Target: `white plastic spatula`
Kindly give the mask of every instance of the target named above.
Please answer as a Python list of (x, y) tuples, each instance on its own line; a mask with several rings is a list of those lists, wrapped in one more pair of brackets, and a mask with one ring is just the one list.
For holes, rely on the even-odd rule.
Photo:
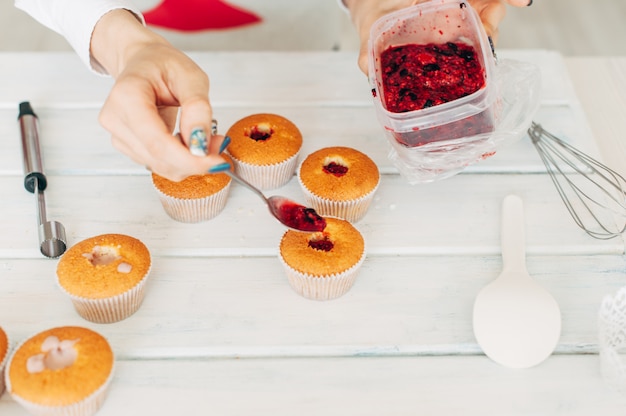
[(525, 240), (523, 203), (520, 197), (513, 195), (508, 195), (503, 202), (501, 238), (503, 269), (498, 278), (483, 288), (475, 300), (473, 312), (473, 326), (476, 339), (486, 355), (499, 364), (513, 368), (527, 368), (539, 364), (552, 354), (560, 336), (561, 328), (561, 316), (559, 307), (552, 295), (534, 280), (527, 272), (525, 261)]

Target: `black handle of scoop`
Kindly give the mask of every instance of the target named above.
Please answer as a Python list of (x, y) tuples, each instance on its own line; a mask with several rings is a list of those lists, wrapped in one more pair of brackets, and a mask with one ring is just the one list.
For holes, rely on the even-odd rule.
[(34, 193), (37, 186), (39, 191), (45, 190), (47, 186), (47, 181), (44, 173), (39, 141), (38, 128), (38, 118), (34, 112), (29, 101), (19, 103), (19, 113), (18, 118), (20, 129), (22, 144), (23, 164), (25, 177), (24, 178), (24, 186), (29, 192)]

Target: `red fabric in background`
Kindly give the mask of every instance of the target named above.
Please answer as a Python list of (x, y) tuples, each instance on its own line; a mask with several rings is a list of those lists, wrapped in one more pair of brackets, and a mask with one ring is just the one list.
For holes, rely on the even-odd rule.
[(163, 0), (158, 6), (143, 13), (147, 24), (167, 29), (189, 32), (225, 29), (230, 29), (253, 24), (263, 21), (259, 16), (245, 9), (232, 5), (220, 0)]

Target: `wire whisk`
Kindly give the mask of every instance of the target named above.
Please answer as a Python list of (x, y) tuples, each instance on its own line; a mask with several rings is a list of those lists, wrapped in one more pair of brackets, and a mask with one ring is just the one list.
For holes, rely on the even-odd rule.
[(538, 123), (532, 122), (531, 126), (527, 131), (559, 195), (576, 224), (588, 234), (597, 239), (607, 240), (621, 235), (626, 229), (626, 181), (620, 174), (547, 131)]

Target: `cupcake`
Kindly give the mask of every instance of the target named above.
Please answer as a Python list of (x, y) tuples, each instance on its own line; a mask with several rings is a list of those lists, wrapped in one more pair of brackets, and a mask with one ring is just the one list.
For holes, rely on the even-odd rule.
[(340, 218), (328, 217), (326, 221), (326, 228), (321, 232), (308, 233), (291, 230), (286, 231), (280, 242), (279, 251), (279, 258), (284, 267), (290, 285), (297, 293), (306, 298), (316, 300), (330, 300), (344, 295), (352, 286), (365, 257), (365, 247), (364, 240), (360, 232), (349, 222)]
[(60, 259), (57, 266), (57, 281), (60, 287), (71, 299), (76, 310), (84, 319), (98, 323), (111, 323), (125, 319), (136, 311), (143, 301), (146, 284), (151, 266), (151, 256), (145, 245), (139, 240), (129, 236), (118, 234), (106, 234), (84, 240), (71, 247)]
[(307, 203), (322, 216), (335, 216), (354, 222), (360, 220), (366, 213), (370, 205), (380, 181), (379, 171), (375, 163), (366, 155), (354, 149), (346, 147), (327, 147), (316, 151), (307, 156), (300, 166), (298, 173), (298, 179), (304, 192)]
[(230, 127), (226, 134), (231, 140), (227, 151), (233, 160), (236, 173), (248, 182), (261, 190), (267, 190), (277, 188), (287, 183), (294, 175), (297, 165), (298, 157), (303, 141), (301, 133), (294, 123), (279, 115), (263, 113), (251, 115), (238, 121)]
[[(152, 172), (152, 183), (159, 196), (160, 201), (166, 213), (174, 220), (187, 223), (195, 223), (209, 220), (217, 216), (226, 206), (232, 180), (226, 173), (207, 174), (190, 176), (179, 182), (173, 182)], [(227, 155), (222, 155), (229, 162), (233, 163)]]
[(5, 375), (7, 390), (15, 400), (33, 415), (84, 416), (95, 414), (102, 405), (113, 376), (114, 364), (114, 354), (107, 340), (99, 334), (87, 328), (67, 326), (49, 329), (33, 336), (16, 347), (8, 362)]
[(2, 395), (5, 389), (4, 376), (4, 370), (9, 354), (9, 350), (10, 346), (8, 337), (5, 331), (0, 327), (0, 396)]

